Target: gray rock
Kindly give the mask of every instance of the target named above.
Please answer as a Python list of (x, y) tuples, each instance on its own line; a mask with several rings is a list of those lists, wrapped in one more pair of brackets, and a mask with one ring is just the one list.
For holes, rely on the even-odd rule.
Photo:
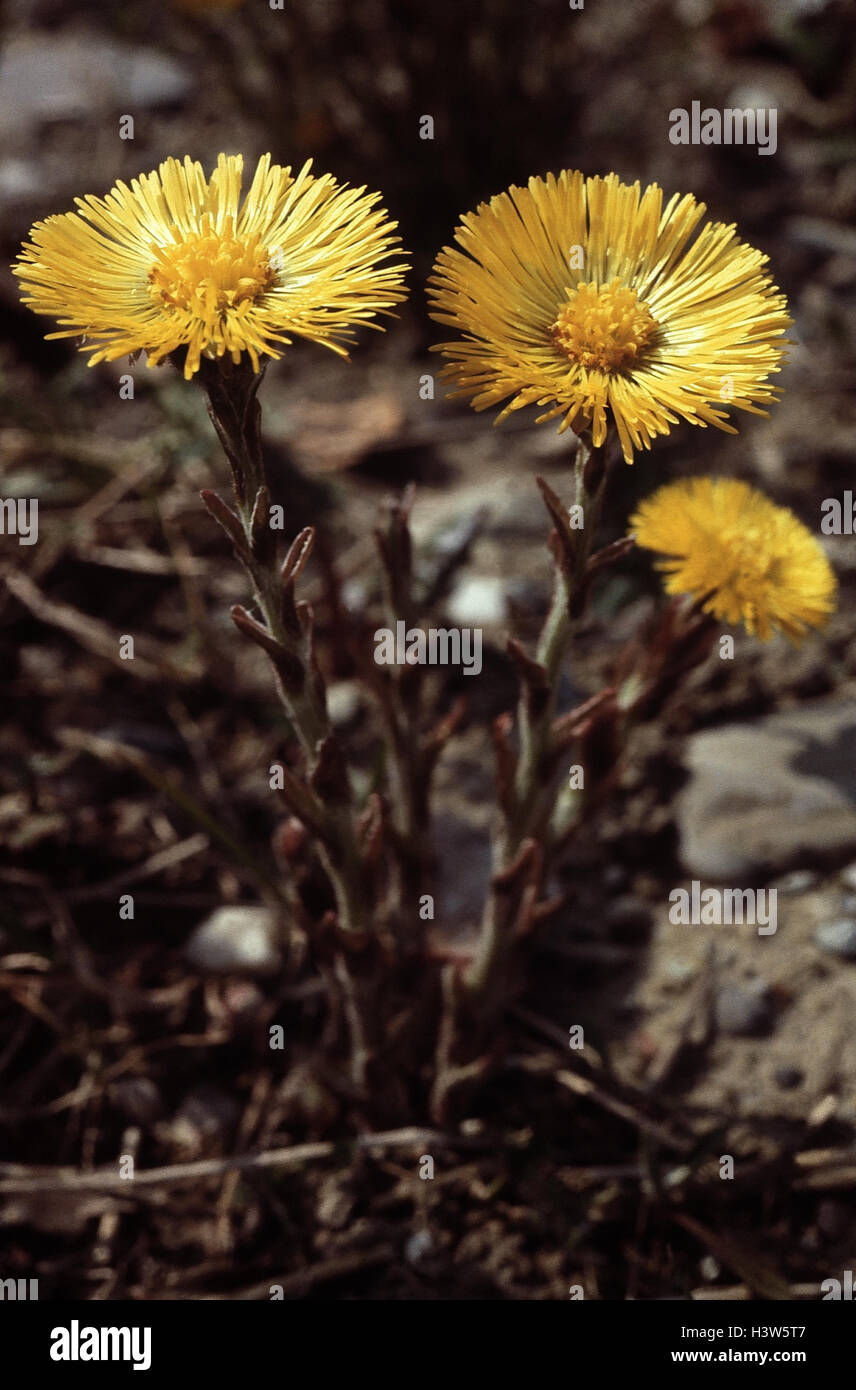
[(772, 1012), (766, 984), (761, 979), (744, 984), (729, 983), (720, 987), (715, 997), (715, 1016), (717, 1026), (720, 1032), (735, 1036), (759, 1036), (770, 1031), (772, 1020)]
[(507, 603), (523, 613), (544, 616), (547, 610), (551, 596), (550, 587), (543, 580), (530, 578), (508, 578), (505, 587)]
[(126, 73), (127, 87), (118, 79), (116, 86), (118, 97), (127, 96), (128, 100), (120, 105), (130, 104), (132, 111), (135, 107), (152, 108), (178, 104), (191, 94), (193, 83), (187, 69), (170, 56), (152, 49), (131, 49), (116, 45), (116, 53), (121, 73)]
[(150, 48), (138, 48), (107, 38), (101, 33), (81, 31), (75, 33), (21, 34), (9, 40), (0, 59), (0, 137), (18, 136), (47, 122), (91, 118), (93, 114), (111, 112), (133, 114), (142, 109), (177, 103), (188, 97), (194, 84), (187, 70), (173, 58)]
[(856, 863), (851, 863), (844, 868), (840, 873), (839, 877), (845, 888), (849, 889), (856, 893)]
[(825, 702), (766, 717), (752, 724), (734, 724), (692, 736), (686, 754), (692, 778), (680, 796), (677, 810), (682, 861), (688, 873), (703, 878), (737, 881), (757, 873), (786, 870), (817, 859), (843, 856), (856, 850), (856, 702)]
[(843, 917), (819, 925), (815, 934), (815, 941), (820, 948), (832, 954), (851, 960), (856, 960), (856, 919)]
[(492, 483), (486, 495), (486, 500), (490, 506), (491, 515), (488, 530), (490, 535), (502, 539), (524, 535), (543, 539), (549, 532), (551, 523), (546, 507), (533, 478), (526, 478), (521, 484), (510, 480), (503, 480), (499, 485)]
[(432, 891), (436, 896), (436, 919), (438, 930), (454, 939), (465, 935), (476, 927), (481, 918), (486, 887), (491, 874), (491, 850), (488, 828), (474, 825), (453, 813), (438, 817), (434, 829), (436, 859)]
[[(466, 510), (462, 515), (451, 521), (444, 524), (432, 533), (426, 547), (434, 558), (446, 561), (464, 552), (481, 530), (489, 517), (490, 511), (489, 507), (481, 506)], [(436, 570), (436, 566), (431, 567)]]
[(277, 942), (278, 924), (274, 915), (268, 908), (257, 906), (224, 906), (217, 909), (193, 931), (185, 948), (186, 957), (191, 964), (204, 973), (220, 973), (235, 972), (253, 975), (263, 975), (275, 972), (281, 963)]
[(0, 159), (0, 197), (5, 201), (15, 202), (35, 198), (43, 191), (44, 179), (40, 177), (38, 165), (35, 161), (31, 162), (16, 158)]

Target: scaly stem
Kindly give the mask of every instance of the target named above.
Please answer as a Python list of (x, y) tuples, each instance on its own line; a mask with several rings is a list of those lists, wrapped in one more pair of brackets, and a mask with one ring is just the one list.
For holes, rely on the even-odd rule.
[[(307, 795), (323, 820), (324, 842), (318, 848), (335, 893), (339, 926), (345, 931), (364, 931), (370, 926), (368, 897), (361, 871), (361, 856), (346, 795), (341, 794), (346, 775), (339, 765), (339, 791), (326, 790), (321, 772), (324, 749), (335, 747), (335, 737), (327, 711), (323, 682), (314, 661), (311, 616), (306, 610), (298, 615), (289, 594), (287, 607), (284, 601), (285, 584), (279, 568), (275, 539), (269, 523), (270, 502), (261, 447), (260, 414), (257, 393), (263, 374), (254, 373), (245, 359), (237, 366), (224, 359), (204, 360), (199, 374), (208, 396), (210, 417), (232, 468), (237, 517), (205, 494), (210, 509), (231, 536), (236, 550), (252, 579), (256, 602), (265, 626), (246, 620), (272, 660), (281, 701), (305, 756), (310, 784)], [(327, 762), (341, 763), (335, 756)]]
[(577, 534), (572, 564), (556, 556), (554, 590), (551, 605), (538, 641), (536, 659), (543, 672), (543, 688), (535, 698), (529, 689), (523, 689), (517, 716), (519, 748), (510, 807), (499, 828), (494, 846), (493, 879), (485, 908), (476, 955), (466, 976), (469, 988), (489, 1006), (517, 931), (524, 926), (523, 918), (534, 902), (544, 861), (540, 849), (556, 796), (555, 776), (549, 766), (551, 734), (563, 661), (572, 632), (584, 612), (586, 594), (585, 569), (593, 550), (605, 485), (609, 438), (596, 450), (589, 439), (580, 438), (575, 461), (575, 505), (582, 507), (583, 527)]

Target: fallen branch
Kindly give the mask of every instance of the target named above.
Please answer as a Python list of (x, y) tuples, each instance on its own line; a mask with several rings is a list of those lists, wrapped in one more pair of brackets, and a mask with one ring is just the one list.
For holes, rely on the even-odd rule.
[(35, 1170), (21, 1165), (0, 1163), (0, 1196), (56, 1192), (120, 1192), (131, 1196), (136, 1189), (191, 1183), (220, 1176), (233, 1171), (290, 1170), (340, 1154), (370, 1153), (376, 1150), (414, 1147), (424, 1151), (441, 1148), (493, 1147), (493, 1141), (477, 1136), (452, 1135), (429, 1129), (407, 1127), (401, 1129), (359, 1136), (347, 1141), (322, 1141), (255, 1153), (239, 1154), (137, 1171), (132, 1179), (123, 1178), (113, 1169), (101, 1169), (86, 1173), (66, 1166)]

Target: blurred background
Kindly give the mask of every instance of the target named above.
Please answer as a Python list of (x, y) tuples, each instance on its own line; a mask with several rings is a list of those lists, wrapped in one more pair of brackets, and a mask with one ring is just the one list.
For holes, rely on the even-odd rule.
[[(440, 769), (436, 823), (438, 930), (457, 940), (472, 932), (484, 891), (492, 785), (488, 722), (516, 699), (502, 644), (508, 628), (533, 636), (550, 593), (545, 518), (533, 474), (565, 488), (570, 446), (526, 411), (501, 426), (419, 386), (438, 366), (423, 285), (462, 213), (513, 183), (569, 166), (693, 194), (766, 254), (796, 322), (782, 399), (767, 421), (740, 415), (738, 436), (683, 426), (620, 474), (607, 517), (607, 539), (620, 534), (636, 501), (667, 478), (709, 470), (747, 478), (819, 531), (821, 502), (853, 485), (856, 337), (856, 10), (845, 0), (590, 0), (578, 11), (562, 1), (322, 0), (108, 4), (4, 0), (0, 23), (0, 497), (39, 498), (39, 544), (0, 536), (0, 1161), (90, 1167), (132, 1150), (146, 1166), (336, 1133), (347, 1107), (314, 1058), (318, 993), (282, 973), (277, 944), (239, 914), (213, 944), (201, 929), (222, 906), (253, 909), (279, 861), (267, 768), (289, 739), (262, 657), (236, 640), (227, 610), (246, 599), (244, 579), (198, 501), (199, 488), (228, 484), (200, 392), (172, 371), (119, 362), (89, 370), (72, 342), (45, 342), (51, 324), (22, 308), (9, 266), (32, 222), (186, 153), (210, 169), (221, 151), (301, 166), (380, 191), (412, 256), (411, 297), (384, 335), (367, 333), (348, 364), (306, 343), (269, 368), (263, 390), (265, 443), (275, 494), (294, 524), (321, 528), (308, 594), (316, 603), (334, 721), (356, 746), (369, 787), (375, 741), (336, 623), (372, 599), (372, 528), (383, 497), (415, 481), (414, 535), (425, 567), (448, 565), (441, 617), (486, 631), (483, 679), (438, 675), (438, 701), (469, 695), (469, 720)], [(755, 1296), (802, 1296), (856, 1253), (850, 1171), (792, 1173), (794, 1146), (850, 1152), (855, 1112), (856, 853), (854, 539), (823, 538), (843, 586), (839, 615), (796, 654), (781, 640), (765, 648), (738, 635), (734, 663), (709, 662), (656, 725), (640, 729), (626, 773), (596, 833), (582, 837), (564, 877), (572, 900), (535, 970), (527, 1006), (541, 1044), (581, 1020), (616, 1089), (642, 1115), (701, 1114), (707, 1132), (737, 1122), (755, 1177), (728, 1199), (695, 1174), (686, 1201), (694, 1229), (639, 1189), (640, 1128), (512, 1071), (471, 1118), (520, 1133), (526, 1155), (487, 1205), (467, 1173), (426, 1216), (399, 1175), (342, 1169), (239, 1187), (228, 1180), (151, 1205), (71, 1194), (7, 1199), (4, 1276), (39, 1273), (48, 1291), (79, 1297), (235, 1296), (285, 1270), (292, 1296), (557, 1298), (576, 1277), (593, 1297), (668, 1297), (745, 1285)], [(691, 876), (781, 886), (783, 926), (775, 938), (681, 939), (667, 930), (668, 891)], [(649, 562), (631, 558), (600, 587), (565, 699), (598, 689), (618, 645), (639, 630), (658, 600)], [(703, 107), (776, 108), (778, 149), (670, 144), (670, 110)], [(287, 1020), (297, 1041), (274, 1069), (264, 1041), (270, 1021)], [(752, 762), (733, 725), (751, 717), (765, 722)], [(117, 898), (132, 893), (136, 917), (117, 921)], [(135, 662), (118, 657), (121, 635), (135, 636)], [(120, 398), (120, 376), (132, 372), (134, 400)], [(123, 115), (134, 116), (133, 140), (118, 138)]]

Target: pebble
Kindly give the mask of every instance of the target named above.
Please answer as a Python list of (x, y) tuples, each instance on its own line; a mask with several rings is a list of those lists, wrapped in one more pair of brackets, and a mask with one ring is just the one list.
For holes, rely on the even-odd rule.
[(357, 578), (347, 580), (343, 583), (340, 596), (343, 606), (348, 612), (363, 613), (370, 600), (370, 590), (364, 580)]
[(417, 1263), (427, 1255), (431, 1254), (434, 1248), (434, 1243), (430, 1231), (423, 1229), (412, 1234), (405, 1243), (405, 1258), (411, 1263)]
[(849, 960), (856, 960), (856, 920), (849, 917), (842, 917), (819, 925), (815, 933), (815, 942), (823, 950)]
[(463, 576), (450, 595), (446, 605), (446, 611), (451, 622), (460, 626), (476, 626), (483, 624), (499, 623), (505, 620), (508, 611), (505, 578), (492, 576)]
[(776, 890), (781, 896), (792, 895), (797, 895), (808, 891), (813, 888), (817, 881), (817, 876), (809, 870), (794, 870), (780, 877), (770, 884), (770, 888)]
[(202, 972), (213, 973), (239, 972), (254, 975), (273, 973), (280, 967), (281, 959), (277, 944), (278, 924), (274, 914), (268, 908), (257, 906), (221, 906), (195, 928), (185, 947), (185, 954), (190, 963)]
[(758, 1036), (769, 1032), (772, 1022), (772, 1013), (766, 984), (761, 979), (747, 984), (725, 984), (717, 992), (715, 1002), (716, 1022), (720, 1032), (734, 1036)]
[(359, 685), (353, 681), (344, 680), (330, 684), (327, 688), (326, 694), (327, 708), (330, 720), (334, 727), (341, 728), (351, 723), (359, 714), (362, 704), (362, 695)]
[(690, 982), (697, 973), (698, 966), (692, 962), (674, 957), (669, 957), (664, 964), (664, 973), (668, 985), (677, 988), (684, 986)]
[(856, 892), (856, 861), (843, 868), (839, 876), (842, 883), (846, 888)]

